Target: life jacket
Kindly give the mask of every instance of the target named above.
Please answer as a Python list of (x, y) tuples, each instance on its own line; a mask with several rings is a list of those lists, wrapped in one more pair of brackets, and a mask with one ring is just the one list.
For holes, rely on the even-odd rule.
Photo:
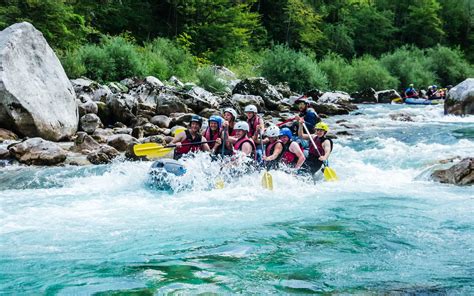
[[(175, 149), (175, 155), (179, 155), (180, 156), (187, 153), (192, 152), (200, 151), (201, 149), (201, 144), (196, 144), (194, 145), (190, 145), (182, 146), (178, 148)], [(196, 143), (201, 142), (203, 136), (199, 133), (197, 133), (194, 139), (193, 139), (191, 134), (189, 130), (185, 130), (186, 137), (187, 138), (180, 143), (185, 144)]]
[(235, 137), (236, 133), (236, 129), (235, 131), (233, 127), (232, 129), (229, 125), (228, 130), (229, 136)]
[[(214, 141), (218, 139), (220, 135), (221, 131), (220, 128), (217, 132), (213, 132), (209, 126), (205, 131), (203, 136), (204, 136), (207, 141)], [(211, 142), (213, 143), (208, 143), (208, 144), (211, 150), (214, 147), (215, 143), (216, 142)]]
[[(298, 160), (297, 155), (289, 150), (290, 146), (293, 142), (294, 141), (289, 140), (283, 147), (283, 152), (282, 150), (281, 158), (282, 162), (288, 165), (296, 164)], [(298, 143), (298, 145), (302, 152), (303, 150), (302, 145)]]
[[(316, 136), (316, 137), (313, 138), (315, 144), (318, 149), (318, 151), (317, 153), (315, 149), (311, 142), (311, 144), (309, 148), (309, 156), (317, 158), (318, 158), (326, 153), (325, 152), (322, 146), (322, 143), (326, 140), (330, 140), (331, 152), (333, 148), (333, 142), (331, 139), (327, 138), (324, 136), (320, 138)], [(318, 153), (319, 151), (319, 155)]]
[[(276, 142), (270, 143), (266, 146), (265, 154), (266, 156), (270, 156), (273, 155), (276, 145), (276, 144), (281, 143), (283, 143), (279, 140), (274, 141)], [(282, 153), (280, 153), (280, 155), (274, 160), (277, 161), (281, 159)]]
[(249, 128), (248, 137), (253, 137), (257, 128), (260, 124), (260, 118), (256, 115), (254, 115), (251, 119), (247, 119), (247, 123), (249, 124)]
[(255, 150), (256, 152), (256, 146), (253, 140), (250, 138), (246, 136), (245, 136), (241, 138), (233, 145), (234, 151), (241, 151), (242, 146), (245, 142), (249, 142), (252, 146), (252, 151), (250, 156), (249, 157), (254, 159), (255, 161), (256, 159), (256, 155)]

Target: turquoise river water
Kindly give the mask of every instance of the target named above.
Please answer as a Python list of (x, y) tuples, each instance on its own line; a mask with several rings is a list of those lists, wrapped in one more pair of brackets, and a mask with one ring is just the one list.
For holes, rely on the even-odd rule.
[[(360, 106), (357, 115), (331, 117), (328, 123), (343, 119), (362, 128), (351, 131), (355, 135), (336, 139), (331, 165), (342, 180), (333, 183), (323, 182), (314, 185), (281, 172), (272, 171), (275, 189), (271, 192), (260, 188), (261, 173), (249, 174), (222, 189), (207, 190), (207, 178), (219, 172), (202, 157), (190, 164), (189, 173), (174, 185), (177, 189), (189, 182), (194, 182), (194, 187), (172, 194), (158, 191), (147, 184), (147, 172), (152, 162), (117, 162), (107, 166), (42, 168), (13, 166), (0, 168), (0, 295), (133, 295), (214, 293), (221, 294), (321, 294), (474, 295), (474, 188), (440, 184), (430, 181), (428, 177), (441, 159), (474, 156), (474, 117), (442, 116), (442, 106), (413, 107), (389, 105)], [(402, 113), (411, 115), (413, 122), (393, 121), (390, 116)]]

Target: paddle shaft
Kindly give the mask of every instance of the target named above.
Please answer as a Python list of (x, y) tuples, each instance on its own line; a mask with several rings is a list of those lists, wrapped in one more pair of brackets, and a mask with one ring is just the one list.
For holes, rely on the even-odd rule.
[[(216, 140), (210, 140), (208, 141), (196, 142), (190, 143), (186, 143), (180, 145), (182, 146), (188, 146), (195, 145), (199, 145), (203, 144), (216, 142)], [(173, 144), (169, 145), (163, 146), (163, 148), (172, 148), (177, 146), (176, 144)]]
[(286, 120), (282, 122), (277, 124), (278, 128), (279, 127), (285, 124), (294, 120), (296, 118), (294, 117), (291, 118)]

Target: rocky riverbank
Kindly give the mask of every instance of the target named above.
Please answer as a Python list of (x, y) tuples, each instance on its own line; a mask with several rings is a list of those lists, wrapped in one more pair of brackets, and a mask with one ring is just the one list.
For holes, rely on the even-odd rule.
[[(3, 166), (17, 162), (28, 165), (83, 165), (108, 163), (118, 157), (135, 160), (132, 150), (133, 145), (146, 142), (169, 143), (176, 128), (187, 126), (193, 113), (207, 118), (214, 114), (221, 114), (224, 108), (233, 107), (244, 120), (243, 107), (254, 103), (267, 122), (277, 123), (293, 117), (295, 100), (303, 95), (313, 100), (312, 106), (321, 117), (346, 114), (357, 109), (356, 103), (390, 103), (392, 99), (401, 96), (394, 90), (377, 91), (369, 90), (354, 94), (348, 94), (340, 91), (328, 92), (309, 90), (303, 94), (294, 92), (285, 85), (272, 85), (264, 77), (255, 77), (239, 80), (234, 73), (223, 67), (214, 66), (214, 71), (227, 86), (226, 93), (213, 93), (191, 83), (184, 83), (174, 76), (165, 82), (151, 76), (143, 78), (128, 78), (121, 81), (104, 84), (85, 78), (69, 80), (56, 56), (40, 32), (27, 22), (11, 26), (0, 33), (0, 123), (0, 159)], [(474, 79), (468, 79), (449, 91), (446, 110), (458, 114), (474, 114)], [(358, 128), (345, 121), (333, 128), (333, 137), (349, 135), (348, 129)], [(403, 114), (393, 120), (407, 120)]]

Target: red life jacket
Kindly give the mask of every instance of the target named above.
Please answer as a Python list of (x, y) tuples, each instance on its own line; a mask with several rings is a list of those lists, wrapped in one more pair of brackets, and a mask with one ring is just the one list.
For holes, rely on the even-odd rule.
[[(284, 145), (281, 159), (283, 163), (287, 164), (288, 165), (296, 164), (298, 160), (298, 159), (297, 155), (289, 150), (290, 146), (293, 142), (290, 140)], [(298, 145), (302, 152), (303, 152), (303, 149), (300, 143), (299, 145)]]
[[(211, 131), (210, 127), (208, 127), (205, 131), (204, 135), (203, 135), (207, 141), (214, 141), (218, 139), (216, 138), (219, 138), (221, 131), (222, 130), (219, 130), (216, 132)], [(208, 144), (211, 150), (214, 147), (215, 143), (216, 142), (211, 142), (213, 143), (208, 143)]]
[[(318, 151), (317, 153), (311, 142), (311, 144), (309, 148), (309, 156), (317, 158), (318, 158), (326, 153), (325, 152), (322, 146), (322, 143), (326, 140), (330, 140), (331, 152), (333, 148), (333, 143), (331, 139), (324, 137), (324, 136), (320, 138), (316, 136), (316, 137), (313, 138), (314, 142), (316, 145), (318, 149)], [(318, 153), (319, 151), (319, 155)]]
[[(276, 141), (272, 143), (269, 143), (266, 147), (265, 153), (266, 156), (270, 156), (273, 155), (275, 148), (277, 143), (283, 143), (279, 140)], [(274, 160), (278, 160), (277, 161), (281, 158), (282, 154), (281, 152), (280, 155)]]
[(229, 132), (228, 136), (230, 136), (235, 137), (236, 133), (236, 129), (235, 131), (233, 127), (232, 129), (229, 125), (228, 130), (228, 134)]
[[(182, 146), (178, 148), (175, 149), (175, 154), (181, 155), (186, 153), (200, 151), (201, 149), (201, 144), (196, 144), (194, 145), (190, 145)], [(185, 130), (186, 137), (187, 138), (180, 143), (185, 144), (201, 142), (202, 140), (202, 135), (198, 132), (193, 140), (191, 133), (190, 134), (189, 130)]]
[(246, 136), (245, 136), (241, 138), (234, 144), (234, 147), (233, 147), (235, 151), (241, 151), (242, 146), (245, 142), (249, 142), (252, 146), (252, 151), (250, 157), (255, 159), (256, 161), (256, 155), (255, 150), (256, 152), (256, 147), (254, 141)]
[(260, 124), (260, 118), (256, 115), (254, 115), (251, 119), (247, 119), (247, 123), (249, 124), (249, 128), (248, 137), (253, 137), (255, 133), (257, 126), (261, 125)]

